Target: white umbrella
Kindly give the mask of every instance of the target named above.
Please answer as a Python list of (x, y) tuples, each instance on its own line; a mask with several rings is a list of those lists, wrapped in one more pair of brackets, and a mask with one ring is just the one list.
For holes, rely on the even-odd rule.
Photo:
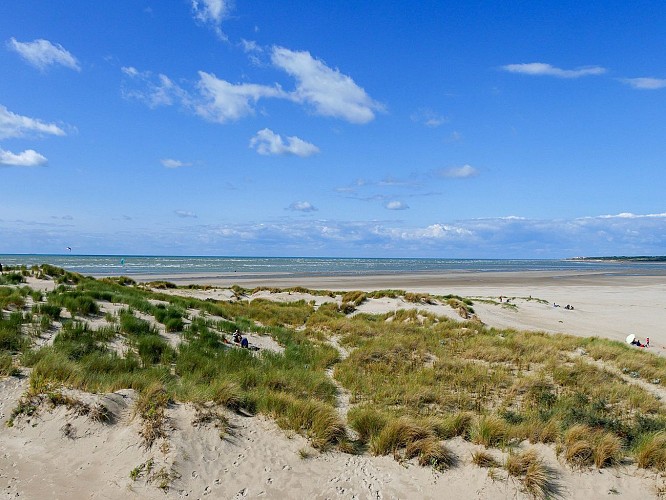
[(625, 340), (627, 342), (625, 343), (631, 344), (635, 339), (635, 334), (631, 334), (627, 336)]

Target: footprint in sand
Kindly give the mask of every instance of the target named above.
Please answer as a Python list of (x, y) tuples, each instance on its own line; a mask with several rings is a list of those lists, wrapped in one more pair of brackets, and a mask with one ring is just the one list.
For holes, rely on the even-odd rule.
[(247, 493), (247, 488), (243, 488), (233, 497), (234, 499), (235, 500), (247, 497), (248, 491)]

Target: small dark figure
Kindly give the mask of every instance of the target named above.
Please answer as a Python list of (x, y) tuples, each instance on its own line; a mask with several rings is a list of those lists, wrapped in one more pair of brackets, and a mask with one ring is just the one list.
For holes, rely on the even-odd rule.
[(249, 347), (249, 343), (247, 339), (248, 338), (243, 337), (241, 341), (241, 347), (243, 348), (247, 348)]
[(240, 343), (241, 341), (241, 336), (238, 330), (236, 330), (233, 337), (233, 341), (236, 343)]
[(645, 346), (648, 347), (650, 346), (650, 340), (648, 336), (646, 339), (646, 341)]
[(3, 268), (1, 262), (0, 264), (0, 273), (4, 272), (3, 271)]

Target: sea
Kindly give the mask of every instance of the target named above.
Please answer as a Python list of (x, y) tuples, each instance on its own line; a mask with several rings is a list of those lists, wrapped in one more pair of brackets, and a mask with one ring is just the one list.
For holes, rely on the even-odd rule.
[(356, 258), (250, 257), (181, 256), (97, 255), (79, 255), (9, 254), (0, 256), (0, 265), (11, 266), (49, 264), (88, 276), (153, 275), (158, 276), (183, 274), (224, 275), (235, 273), (249, 275), (286, 276), (327, 276), (395, 274), (399, 273), (456, 272), (472, 273), (538, 271), (590, 271), (609, 274), (638, 275), (664, 275), (666, 271), (666, 262), (649, 262), (624, 260), (538, 259), (456, 259), (434, 258)]

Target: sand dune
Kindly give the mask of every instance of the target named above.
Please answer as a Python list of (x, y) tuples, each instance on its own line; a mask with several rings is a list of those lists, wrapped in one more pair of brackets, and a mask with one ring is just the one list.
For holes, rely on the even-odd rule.
[[(398, 462), (392, 458), (316, 451), (303, 436), (279, 429), (275, 422), (260, 416), (246, 416), (223, 410), (229, 428), (222, 429), (209, 422), (197, 423), (197, 410), (192, 404), (172, 403), (167, 410), (168, 436), (146, 450), (139, 437), (140, 421), (131, 411), (136, 395), (130, 390), (98, 395), (72, 391), (67, 394), (90, 405), (101, 403), (113, 414), (110, 423), (99, 423), (62, 405), (50, 410), (45, 402), (33, 416), (20, 415), (10, 428), (6, 424), (28, 385), (27, 370), (23, 376), (0, 379), (0, 493), (3, 498), (117, 499), (132, 498), (338, 498), (342, 499), (437, 498), (528, 498), (521, 485), (499, 468), (493, 473), (471, 464), (471, 452), (481, 448), (457, 438), (447, 442), (459, 460), (451, 470), (439, 472), (410, 461)], [(299, 285), (314, 289), (333, 288), (339, 290), (395, 288), (441, 295), (450, 294), (474, 297), (474, 308), (481, 321), (492, 326), (600, 336), (620, 340), (629, 332), (652, 339), (652, 352), (663, 355), (666, 318), (666, 284), (651, 277), (573, 277), (558, 280), (548, 276), (494, 277), (485, 284), (477, 277), (447, 281), (440, 277), (383, 277), (304, 279), (294, 283), (280, 279), (264, 281), (273, 287)], [(631, 499), (656, 498), (666, 489), (663, 476), (628, 465), (599, 470), (575, 471), (558, 459), (552, 446), (536, 445), (541, 457), (557, 474), (558, 497), (587, 500), (612, 496)], [(414, 307), (456, 319), (458, 313), (443, 303), (426, 306), (395, 299), (372, 299), (359, 306), (358, 312), (380, 313)], [(323, 302), (340, 299), (307, 294), (258, 292), (253, 298)], [(200, 298), (234, 298), (227, 289), (213, 288), (209, 290), (182, 291)], [(273, 340), (258, 336), (249, 339), (265, 348), (281, 349)], [(342, 412), (349, 401), (342, 390), (338, 402)], [(499, 302), (499, 295), (512, 298), (509, 306)], [(500, 450), (490, 450), (500, 459), (507, 456)], [(573, 304), (574, 311), (552, 306)]]

